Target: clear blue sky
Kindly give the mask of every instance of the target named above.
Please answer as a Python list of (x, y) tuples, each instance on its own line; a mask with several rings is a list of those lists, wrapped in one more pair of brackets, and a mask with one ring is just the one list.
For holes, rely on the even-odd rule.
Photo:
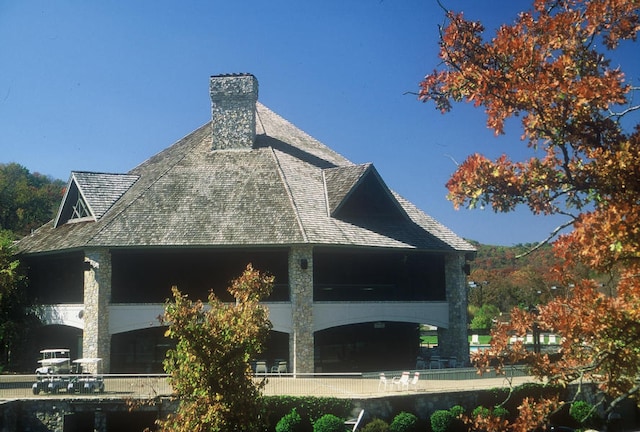
[[(430, 105), (420, 104), (410, 92), (417, 92), (420, 79), (437, 65), (437, 25), (443, 22), (443, 12), (434, 0), (218, 1), (142, 0), (138, 1), (0, 0), (0, 163), (17, 162), (30, 170), (67, 181), (71, 170), (126, 172), (209, 120), (210, 112), (208, 81), (211, 74), (251, 72), (259, 79), (261, 102), (355, 163), (373, 162), (389, 186), (460, 235), (489, 244), (509, 245), (540, 240), (563, 220), (532, 216), (525, 211), (500, 216), (489, 210), (454, 210), (446, 197), (445, 183), (455, 168), (454, 160), (460, 162), (472, 151), (494, 157), (506, 151), (517, 157), (526, 153), (517, 133), (496, 139), (486, 127), (483, 112), (461, 104), (444, 117)], [(489, 30), (513, 19), (518, 11), (527, 7), (529, 2), (508, 0), (442, 0), (449, 9), (464, 10), (467, 17), (482, 20)]]

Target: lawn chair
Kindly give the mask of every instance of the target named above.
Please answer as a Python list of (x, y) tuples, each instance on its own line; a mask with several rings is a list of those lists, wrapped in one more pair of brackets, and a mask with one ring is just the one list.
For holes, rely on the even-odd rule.
[(411, 382), (409, 382), (408, 387), (413, 387), (417, 392), (417, 387), (419, 379), (420, 374), (419, 372), (415, 372)]
[(356, 431), (359, 425), (364, 414), (364, 409), (362, 409), (357, 417), (349, 420), (344, 421), (344, 425), (350, 427), (352, 426), (351, 431)]
[(405, 370), (400, 377), (395, 377), (392, 379), (392, 383), (397, 386), (401, 390), (405, 388), (408, 390), (409, 382), (409, 372)]
[(383, 387), (386, 392), (388, 382), (384, 373), (380, 373), (380, 375), (378, 387), (378, 391), (380, 391), (380, 387), (383, 386)]
[(279, 361), (277, 366), (276, 368), (276, 372), (279, 374), (285, 374), (288, 372), (287, 369), (287, 362), (285, 361)]
[(255, 374), (264, 374), (266, 375), (268, 371), (267, 368), (266, 361), (258, 361), (256, 364)]

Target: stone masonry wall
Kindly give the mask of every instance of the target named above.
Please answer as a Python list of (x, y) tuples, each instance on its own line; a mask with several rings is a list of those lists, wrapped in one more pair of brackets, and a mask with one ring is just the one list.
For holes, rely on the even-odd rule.
[(83, 357), (97, 357), (103, 359), (103, 372), (107, 373), (110, 369), (110, 346), (111, 338), (109, 332), (109, 312), (108, 307), (111, 296), (111, 277), (112, 273), (111, 258), (109, 251), (105, 249), (85, 250), (85, 262), (87, 266), (84, 273), (84, 308)]
[(212, 146), (213, 150), (236, 149), (251, 149), (254, 143), (256, 132), (256, 104), (258, 97), (258, 82), (254, 75), (247, 74), (229, 75), (212, 76), (210, 82), (210, 95), (212, 103)]
[(438, 328), (438, 334), (439, 346), (441, 351), (441, 355), (445, 357), (456, 357), (458, 363), (465, 364), (469, 363), (469, 348), (467, 326), (467, 289), (466, 276), (464, 272), (465, 258), (464, 254), (451, 254), (446, 256), (445, 261), (446, 287), (446, 295), (449, 306), (449, 328)]
[(296, 373), (314, 373), (314, 344), (313, 321), (313, 250), (311, 246), (293, 246), (289, 253), (289, 281), (292, 310), (292, 323), (293, 331), (289, 336), (292, 371)]

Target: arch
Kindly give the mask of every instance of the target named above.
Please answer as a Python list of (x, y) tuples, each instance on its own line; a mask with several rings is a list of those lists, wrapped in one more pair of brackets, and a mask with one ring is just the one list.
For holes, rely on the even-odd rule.
[(405, 369), (415, 367), (420, 345), (420, 333), (418, 324), (407, 322), (375, 321), (371, 322), (352, 324), (324, 329), (314, 334), (314, 355), (316, 372), (350, 372), (355, 371), (364, 372)]
[(84, 329), (84, 304), (56, 304), (54, 305), (43, 305), (36, 308), (36, 315), (44, 325), (60, 325), (72, 327), (79, 329)]
[(331, 328), (362, 323), (383, 321), (390, 322), (399, 322), (421, 324), (428, 324), (443, 328), (449, 328), (449, 306), (447, 302), (338, 302), (315, 302), (313, 309), (314, 333)]

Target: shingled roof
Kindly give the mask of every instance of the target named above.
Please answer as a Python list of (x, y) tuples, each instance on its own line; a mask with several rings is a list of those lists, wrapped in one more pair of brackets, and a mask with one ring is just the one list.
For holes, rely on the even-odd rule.
[[(212, 124), (206, 124), (125, 174), (73, 173), (70, 182), (79, 188), (91, 208), (91, 218), (60, 219), (68, 202), (63, 200), (58, 217), (18, 242), (19, 252), (25, 254), (98, 247), (189, 247), (270, 246), (300, 244), (359, 246), (437, 251), (474, 251), (472, 246), (409, 202), (388, 189), (371, 164), (356, 165), (300, 130), (261, 104), (256, 103), (256, 135), (253, 147), (248, 149), (212, 150)], [(359, 211), (355, 196), (367, 200), (365, 193), (378, 195), (379, 205), (394, 207), (393, 216), (368, 217), (370, 209), (364, 207), (358, 217), (341, 217), (340, 209), (351, 202), (350, 216)]]

